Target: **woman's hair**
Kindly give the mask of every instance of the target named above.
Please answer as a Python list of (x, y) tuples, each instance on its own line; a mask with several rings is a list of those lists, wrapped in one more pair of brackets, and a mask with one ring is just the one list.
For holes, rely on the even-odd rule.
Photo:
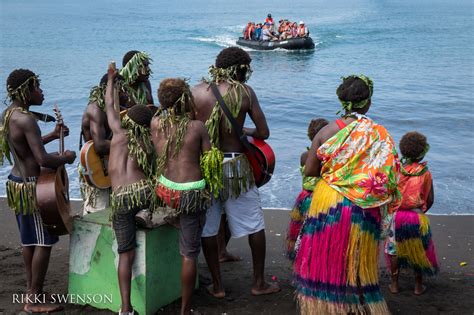
[(310, 140), (312, 141), (316, 134), (324, 127), (329, 123), (326, 119), (322, 118), (317, 118), (319, 119), (312, 119), (308, 127), (308, 129), (307, 133)]
[(400, 141), (399, 145), (402, 156), (409, 159), (414, 162), (421, 161), (426, 153), (428, 143), (427, 142), (427, 138), (422, 134), (416, 131), (412, 131), (405, 134)]
[(363, 80), (356, 76), (350, 76), (343, 79), (342, 84), (338, 88), (336, 92), (338, 98), (342, 101), (357, 103), (366, 99), (367, 99), (371, 96), (371, 92), (369, 87)]

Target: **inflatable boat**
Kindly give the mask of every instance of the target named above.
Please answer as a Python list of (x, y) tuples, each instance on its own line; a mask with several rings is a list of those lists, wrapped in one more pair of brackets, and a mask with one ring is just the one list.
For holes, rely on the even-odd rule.
[(315, 46), (313, 41), (311, 37), (301, 38), (293, 38), (284, 40), (274, 41), (249, 40), (247, 40), (241, 37), (237, 40), (236, 44), (242, 46), (248, 47), (253, 49), (262, 50), (271, 50), (279, 48), (290, 50), (307, 49), (313, 49)]

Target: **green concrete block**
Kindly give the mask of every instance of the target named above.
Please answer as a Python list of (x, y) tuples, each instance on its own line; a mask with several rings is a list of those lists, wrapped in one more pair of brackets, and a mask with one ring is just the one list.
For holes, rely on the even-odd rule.
[[(75, 304), (88, 304), (97, 308), (119, 311), (121, 302), (117, 274), (118, 259), (117, 244), (113, 230), (109, 221), (109, 210), (104, 210), (74, 220), (70, 243), (69, 293)], [(138, 314), (153, 314), (163, 306), (179, 298), (181, 293), (180, 273), (181, 269), (181, 257), (179, 253), (178, 230), (168, 225), (163, 225), (151, 230), (138, 229), (136, 255), (132, 271), (132, 279), (131, 302)]]

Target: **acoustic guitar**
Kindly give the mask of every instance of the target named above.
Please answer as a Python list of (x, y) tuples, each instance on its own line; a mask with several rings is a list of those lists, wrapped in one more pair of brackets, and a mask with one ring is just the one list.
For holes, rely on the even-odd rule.
[(81, 149), (80, 156), (80, 162), (83, 169), (81, 173), (82, 177), (89, 185), (94, 186), (100, 189), (106, 189), (111, 187), (111, 181), (107, 171), (108, 155), (103, 157), (99, 156), (95, 150), (93, 140), (88, 140)]
[(247, 143), (251, 146), (244, 145), (246, 148), (245, 153), (249, 161), (253, 171), (256, 186), (260, 187), (268, 183), (273, 175), (276, 160), (274, 152), (270, 146), (265, 141), (248, 136), (247, 139)]
[[(40, 175), (37, 181), (36, 192), (37, 203), (43, 223), (49, 232), (54, 235), (59, 235), (70, 234), (72, 230), (72, 224), (73, 218), (71, 215), (71, 209), (69, 197), (69, 184), (67, 171), (63, 165), (56, 169), (42, 168)], [(64, 131), (61, 127), (59, 142), (59, 154), (64, 153)], [(56, 104), (54, 110), (59, 124), (63, 125), (63, 118)]]

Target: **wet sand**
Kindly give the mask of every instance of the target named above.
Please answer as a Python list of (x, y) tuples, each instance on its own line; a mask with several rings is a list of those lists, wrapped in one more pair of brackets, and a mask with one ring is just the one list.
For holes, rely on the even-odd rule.
[[(395, 296), (388, 291), (389, 277), (382, 258), (380, 262), (380, 283), (389, 308), (393, 314), (474, 314), (474, 256), (472, 250), (474, 242), (474, 216), (430, 216), (438, 257), (441, 267), (441, 273), (437, 278), (426, 281), (428, 289), (424, 295), (418, 297), (413, 294), (414, 279), (411, 274), (401, 274), (401, 292)], [(283, 290), (279, 293), (267, 296), (253, 297), (250, 293), (252, 267), (250, 249), (246, 238), (231, 240), (228, 247), (229, 251), (242, 257), (242, 261), (222, 264), (221, 268), (227, 297), (222, 300), (213, 299), (205, 290), (205, 285), (211, 281), (202, 255), (199, 261), (199, 267), (201, 286), (195, 293), (193, 300), (194, 309), (206, 314), (298, 314), (291, 284), (291, 268), (284, 256), (286, 230), (289, 218), (287, 210), (265, 210), (267, 245), (266, 272), (268, 281), (277, 280)], [(22, 293), (26, 285), (23, 263), (19, 245), (19, 237), (15, 219), (13, 214), (6, 205), (5, 198), (0, 198), (0, 314), (17, 314), (21, 309), (21, 305), (12, 303), (13, 294)], [(66, 294), (68, 277), (68, 237), (61, 237), (60, 241), (53, 249), (45, 286), (47, 292), (58, 294)], [(112, 312), (95, 309), (91, 307), (67, 304), (63, 312), (56, 314), (113, 314)], [(178, 314), (180, 305), (178, 300), (160, 310), (157, 314)], [(77, 210), (81, 204), (76, 202), (73, 206)], [(461, 266), (460, 262), (467, 262), (466, 266)]]

